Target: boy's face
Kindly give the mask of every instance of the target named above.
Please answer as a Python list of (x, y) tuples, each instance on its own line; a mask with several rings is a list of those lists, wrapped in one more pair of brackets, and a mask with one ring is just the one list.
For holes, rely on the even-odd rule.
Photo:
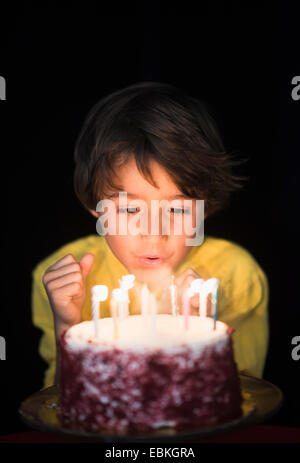
[[(125, 235), (115, 234), (105, 234), (106, 240), (112, 251), (119, 260), (136, 279), (151, 284), (171, 274), (176, 267), (187, 255), (193, 247), (186, 245), (186, 240), (192, 236), (185, 234), (183, 226), (180, 235), (174, 233), (174, 222), (180, 214), (183, 222), (185, 213), (190, 215), (189, 219), (195, 228), (196, 220), (196, 201), (183, 195), (168, 174), (166, 170), (155, 161), (150, 161), (151, 175), (158, 187), (157, 188), (147, 181), (138, 170), (134, 159), (132, 158), (119, 169), (117, 175), (117, 184), (122, 185), (122, 191), (127, 193), (127, 201), (120, 200), (118, 191), (110, 190), (104, 199), (109, 199), (115, 203), (116, 213), (117, 233), (119, 216), (127, 210), (127, 220), (129, 221), (141, 211), (140, 204), (135, 200), (143, 200), (148, 210), (148, 234), (139, 233), (135, 236), (129, 233)], [(171, 201), (176, 199), (179, 206), (169, 209), (170, 231), (168, 235), (162, 234), (162, 208), (160, 208), (158, 216), (158, 234), (151, 234), (151, 205), (154, 210), (152, 200), (166, 200)], [(189, 199), (193, 207), (183, 213), (184, 199)]]

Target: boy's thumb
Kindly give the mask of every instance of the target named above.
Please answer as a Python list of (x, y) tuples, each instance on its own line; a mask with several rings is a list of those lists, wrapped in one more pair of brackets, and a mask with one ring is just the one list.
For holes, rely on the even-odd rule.
[(94, 255), (90, 253), (86, 254), (81, 258), (81, 259), (79, 263), (81, 267), (82, 271), (83, 279), (85, 280), (89, 272), (90, 271), (95, 259)]

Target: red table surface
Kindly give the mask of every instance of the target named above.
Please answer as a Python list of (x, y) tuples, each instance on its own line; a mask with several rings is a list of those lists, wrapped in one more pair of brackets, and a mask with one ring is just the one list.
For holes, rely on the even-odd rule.
[[(275, 426), (269, 425), (254, 425), (229, 432), (205, 438), (191, 440), (188, 442), (219, 443), (300, 443), (300, 428)], [(53, 434), (36, 431), (29, 431), (20, 433), (4, 435), (0, 436), (0, 443), (59, 443), (82, 442), (78, 440), (73, 440), (57, 436)]]

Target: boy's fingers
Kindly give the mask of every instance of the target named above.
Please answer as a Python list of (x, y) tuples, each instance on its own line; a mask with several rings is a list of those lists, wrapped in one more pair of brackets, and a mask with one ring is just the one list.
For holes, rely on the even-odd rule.
[(72, 282), (61, 287), (55, 288), (52, 292), (52, 298), (57, 304), (58, 300), (61, 306), (67, 306), (69, 303), (71, 298), (81, 297), (81, 292), (82, 286), (81, 284), (76, 282)]
[(82, 275), (84, 282), (86, 278), (93, 265), (95, 258), (93, 254), (89, 253), (86, 253), (82, 258), (79, 263), (82, 271)]
[(190, 298), (190, 305), (192, 308), (199, 309), (199, 296), (200, 295), (196, 294)]
[(191, 275), (186, 275), (185, 279), (182, 282), (180, 286), (178, 286), (178, 289), (179, 293), (181, 299), (183, 295), (183, 294), (186, 289), (190, 287), (191, 283), (195, 280), (195, 277)]
[(45, 285), (50, 281), (61, 277), (67, 274), (75, 272), (81, 272), (81, 268), (79, 263), (75, 262), (72, 263), (64, 265), (57, 269), (51, 270), (50, 268), (44, 273), (43, 280), (44, 285)]
[(185, 270), (180, 276), (176, 278), (175, 283), (179, 286), (181, 286), (184, 281), (187, 277), (192, 277), (192, 279), (200, 278), (200, 277), (193, 269), (189, 268)]
[(47, 269), (45, 273), (46, 273), (53, 270), (59, 269), (59, 268), (68, 264), (76, 262), (76, 261), (73, 255), (72, 254), (68, 254), (60, 259), (54, 264)]
[[(187, 269), (177, 280), (178, 290), (179, 300), (179, 304), (181, 308), (182, 306), (182, 300), (183, 294), (186, 289), (190, 287), (191, 283), (196, 279), (200, 278), (200, 277), (195, 271), (191, 269)], [(195, 295), (190, 298), (190, 303), (191, 311), (195, 312), (195, 310), (198, 311), (199, 305), (199, 296)], [(179, 285), (178, 283), (179, 280)]]
[(84, 256), (83, 257), (80, 262), (77, 262), (74, 257), (75, 256), (69, 255), (65, 256), (50, 267), (46, 270), (43, 277), (43, 282), (45, 286), (49, 281), (51, 281), (60, 278), (64, 275), (75, 272), (82, 272), (82, 276), (84, 281), (94, 262), (94, 255), (89, 253)]
[(58, 288), (64, 287), (66, 285), (74, 282), (76, 283), (80, 283), (82, 286), (82, 276), (81, 272), (76, 271), (74, 272), (68, 273), (64, 275), (54, 279), (52, 279), (47, 283), (45, 283), (45, 284), (47, 291), (52, 291)]
[(183, 287), (181, 288), (187, 289), (196, 278), (196, 277), (191, 275), (187, 275), (183, 282), (181, 286)]

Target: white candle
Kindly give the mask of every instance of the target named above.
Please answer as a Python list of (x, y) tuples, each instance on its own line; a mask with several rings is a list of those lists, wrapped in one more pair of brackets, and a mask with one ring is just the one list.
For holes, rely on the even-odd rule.
[[(216, 278), (212, 278), (207, 280), (201, 285), (200, 290), (200, 309), (199, 313), (200, 317), (207, 317), (207, 297), (209, 293), (210, 293), (214, 294), (219, 283), (217, 279)], [(215, 298), (213, 298), (214, 300), (214, 308), (213, 306), (212, 311), (216, 306)]]
[(172, 275), (172, 282), (169, 288), (170, 289), (171, 297), (171, 302), (172, 314), (173, 316), (177, 316), (178, 315), (177, 300), (177, 287), (174, 282), (174, 275)]
[(148, 332), (149, 327), (150, 313), (150, 292), (148, 288), (147, 284), (143, 284), (142, 288), (140, 291), (139, 295), (141, 310), (142, 319), (144, 326), (145, 332)]
[(204, 281), (202, 278), (197, 278), (199, 279), (194, 279), (191, 284), (190, 287), (194, 294), (198, 294), (199, 298), (199, 314), (200, 312), (201, 302), (200, 298), (201, 299), (200, 295), (201, 291), (201, 287)]
[(115, 299), (111, 297), (110, 302), (110, 306), (111, 316), (113, 319), (113, 320), (114, 340), (117, 341), (119, 336), (118, 334), (118, 330), (117, 309), (117, 303)]
[(125, 319), (127, 315), (127, 304), (128, 300), (127, 296), (126, 291), (123, 290), (119, 288), (117, 288), (112, 291), (112, 296), (115, 300), (117, 304), (118, 311), (119, 317), (121, 321)]
[(143, 284), (140, 295), (141, 310), (141, 314), (145, 317), (147, 317), (149, 314), (149, 302), (150, 292), (148, 288), (147, 284)]
[(98, 338), (99, 332), (98, 327), (98, 323), (100, 308), (100, 302), (106, 300), (108, 296), (108, 287), (104, 285), (96, 285), (91, 288), (92, 297), (92, 312), (95, 329), (95, 337)]
[(127, 298), (126, 303), (124, 301), (124, 311), (126, 318), (129, 314), (129, 299), (128, 290), (132, 288), (134, 284), (135, 276), (131, 274), (127, 275), (122, 276), (121, 280), (119, 280), (120, 288), (121, 289), (126, 293)]
[(157, 306), (157, 302), (155, 297), (153, 293), (150, 293), (150, 309), (151, 327), (151, 332), (154, 337), (156, 334), (156, 324)]
[(98, 299), (97, 298), (92, 296), (92, 314), (94, 323), (95, 331), (95, 337), (98, 338), (99, 334), (98, 324), (99, 314), (99, 307), (100, 303)]
[(190, 311), (190, 297), (192, 297), (194, 293), (194, 292), (191, 287), (189, 287), (183, 292), (182, 299), (182, 311), (184, 318), (184, 327), (186, 332), (188, 330), (188, 326)]
[(199, 279), (194, 279), (191, 283), (190, 287), (195, 293), (199, 293), (200, 291), (200, 289), (204, 281), (202, 278), (197, 278)]
[(122, 277), (122, 281), (126, 282), (128, 283), (130, 288), (133, 286), (133, 283), (135, 279), (135, 276), (133, 274), (129, 274), (127, 275), (123, 275)]

